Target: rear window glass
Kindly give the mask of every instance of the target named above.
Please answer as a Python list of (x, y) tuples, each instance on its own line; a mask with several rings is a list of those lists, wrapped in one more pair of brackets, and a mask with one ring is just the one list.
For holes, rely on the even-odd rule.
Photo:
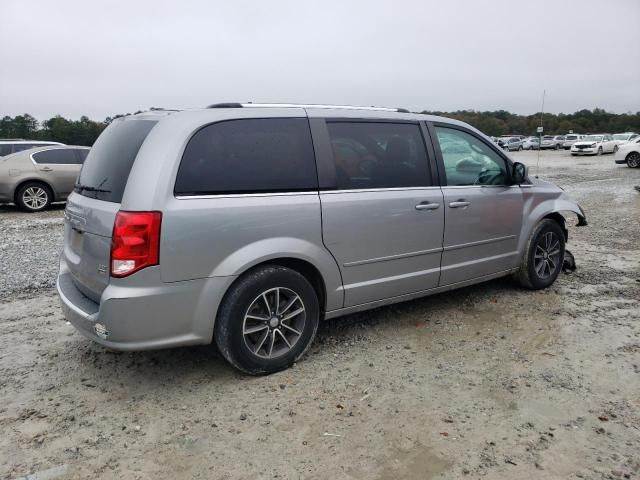
[(32, 156), (35, 162), (39, 164), (76, 164), (77, 161), (75, 153), (73, 149), (53, 149), (35, 153)]
[(274, 118), (270, 119), (244, 119), (219, 122), (202, 128), (190, 140), (185, 150), (178, 172), (174, 191), (177, 195), (255, 193), (302, 191), (317, 189), (317, 176), (308, 121), (304, 118)]
[(89, 152), (89, 149), (77, 149), (75, 150), (76, 158), (76, 163), (81, 164), (83, 164)]
[(142, 144), (150, 131), (158, 121), (152, 120), (126, 120), (112, 123), (99, 137), (91, 149), (83, 165), (75, 191), (85, 196), (115, 203), (121, 203), (127, 180), (135, 159)]

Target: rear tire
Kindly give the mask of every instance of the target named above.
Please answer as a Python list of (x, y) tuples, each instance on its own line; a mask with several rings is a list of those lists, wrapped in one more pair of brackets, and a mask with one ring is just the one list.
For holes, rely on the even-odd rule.
[(544, 219), (534, 229), (527, 243), (526, 249), (516, 278), (522, 287), (534, 290), (547, 288), (554, 283), (562, 268), (565, 250), (565, 239), (563, 230), (556, 221), (549, 219)]
[(231, 365), (244, 372), (253, 375), (269, 374), (288, 368), (304, 354), (314, 339), (319, 323), (319, 304), (318, 297), (313, 287), (305, 277), (296, 271), (280, 266), (272, 265), (258, 268), (240, 277), (225, 296), (219, 310), (214, 331), (215, 342), (220, 352)]
[(19, 188), (16, 194), (16, 204), (23, 210), (27, 212), (33, 213), (45, 210), (51, 204), (52, 198), (52, 190), (46, 185), (39, 182), (28, 182)]
[(632, 152), (627, 156), (626, 161), (628, 167), (632, 168), (636, 168), (640, 167), (640, 153), (636, 152)]

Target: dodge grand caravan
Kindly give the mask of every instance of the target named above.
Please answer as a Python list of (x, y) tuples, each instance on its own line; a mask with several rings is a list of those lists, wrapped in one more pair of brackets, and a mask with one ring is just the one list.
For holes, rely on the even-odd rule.
[(254, 375), (283, 370), (303, 355), (313, 340), (320, 320), (449, 290), (510, 274), (529, 290), (551, 286), (562, 268), (567, 232), (561, 210), (576, 213), (579, 225), (586, 225), (585, 213), (566, 193), (549, 182), (528, 177), (525, 165), (513, 162), (490, 139), (463, 122), (392, 109), (310, 105), (218, 104), (202, 110), (175, 112), (157, 111), (118, 118), (102, 133), (88, 155), (65, 211), (65, 236), (57, 287), (66, 318), (85, 336), (112, 349), (133, 350), (216, 343), (223, 356), (238, 369)]

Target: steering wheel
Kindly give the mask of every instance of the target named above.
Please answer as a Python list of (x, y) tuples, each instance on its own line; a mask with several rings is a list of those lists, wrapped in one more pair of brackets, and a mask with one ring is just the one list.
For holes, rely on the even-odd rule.
[(499, 171), (491, 170), (482, 170), (478, 175), (474, 181), (473, 185), (494, 185), (499, 184), (499, 181), (502, 176), (502, 172), (498, 170)]

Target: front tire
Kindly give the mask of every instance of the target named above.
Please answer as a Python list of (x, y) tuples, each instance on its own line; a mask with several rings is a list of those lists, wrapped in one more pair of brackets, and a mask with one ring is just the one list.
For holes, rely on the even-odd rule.
[(619, 146), (617, 145), (615, 145), (613, 151), (614, 154), (617, 153), (618, 149), (619, 151)]
[(601, 147), (599, 147), (597, 151), (597, 155), (600, 156), (603, 154), (603, 148)]
[(303, 275), (289, 268), (273, 265), (258, 268), (245, 274), (234, 284), (226, 295), (219, 310), (214, 331), (214, 336), (217, 347), (228, 362), (241, 371), (253, 375), (269, 374), (288, 368), (304, 354), (314, 339), (319, 323), (319, 304), (318, 297), (313, 287)]
[(43, 184), (38, 182), (29, 182), (22, 186), (21, 186), (16, 195), (16, 204), (23, 210), (27, 212), (33, 213), (45, 210), (50, 204), (52, 200), (52, 193), (50, 188)]
[(628, 167), (632, 168), (636, 168), (640, 167), (640, 153), (636, 152), (632, 152), (627, 156), (626, 160)]
[(523, 146), (520, 146), (518, 149), (518, 151), (522, 151), (523, 150)]
[(536, 226), (529, 239), (521, 265), (516, 277), (521, 286), (529, 289), (536, 290), (547, 288), (554, 283), (562, 268), (565, 250), (565, 239), (563, 230), (555, 220), (545, 219)]

